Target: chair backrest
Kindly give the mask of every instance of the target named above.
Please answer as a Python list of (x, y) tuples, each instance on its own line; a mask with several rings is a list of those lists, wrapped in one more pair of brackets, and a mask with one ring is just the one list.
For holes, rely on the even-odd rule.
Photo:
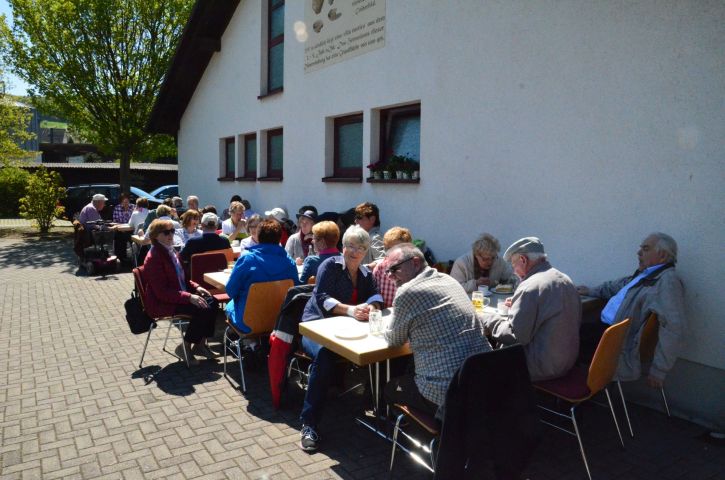
[(307, 284), (310, 285), (315, 285), (316, 283), (316, 276), (310, 276), (307, 281)]
[(248, 292), (244, 314), (244, 322), (251, 330), (251, 334), (258, 334), (271, 332), (274, 329), (277, 318), (288, 290), (294, 286), (294, 282), (290, 279), (265, 282), (261, 282), (252, 284)]
[(227, 265), (229, 262), (234, 262), (234, 254), (233, 250), (230, 246), (229, 248), (208, 251), (202, 253), (223, 253), (225, 256), (227, 261)]
[(198, 253), (191, 256), (190, 269), (190, 274), (191, 280), (208, 289), (214, 289), (214, 287), (205, 282), (203, 278), (205, 273), (221, 271), (227, 268), (228, 263), (223, 252), (219, 251), (211, 251), (209, 252)]
[(643, 327), (640, 339), (640, 361), (644, 362), (648, 362), (652, 361), (658, 340), (658, 335), (659, 325), (656, 313), (652, 313), (648, 318)]
[(590, 390), (592, 395), (600, 391), (611, 382), (616, 371), (623, 344), (631, 323), (630, 318), (625, 320), (607, 328), (601, 338), (593, 357), (589, 370), (587, 381), (587, 385)]
[(133, 272), (135, 287), (137, 294), (141, 300), (141, 303), (145, 310), (146, 297), (146, 293), (145, 282), (143, 275), (144, 266), (140, 266), (133, 269), (132, 273)]

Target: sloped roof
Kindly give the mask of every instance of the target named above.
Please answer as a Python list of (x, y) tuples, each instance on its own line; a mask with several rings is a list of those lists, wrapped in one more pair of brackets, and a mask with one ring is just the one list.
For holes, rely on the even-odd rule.
[(166, 73), (160, 92), (152, 109), (146, 129), (151, 133), (164, 133), (174, 135), (178, 132), (180, 121), (208, 64), (215, 52), (221, 51), (221, 38), (240, 0), (197, 0), (186, 25), (169, 68)]

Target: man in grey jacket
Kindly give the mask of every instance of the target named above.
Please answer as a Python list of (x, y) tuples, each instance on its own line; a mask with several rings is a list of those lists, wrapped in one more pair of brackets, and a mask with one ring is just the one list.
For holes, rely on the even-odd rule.
[(660, 232), (656, 232), (647, 236), (642, 242), (638, 251), (639, 266), (633, 275), (607, 282), (595, 287), (577, 286), (579, 293), (604, 299), (608, 301), (602, 313), (601, 322), (593, 327), (594, 332), (587, 335), (583, 332), (583, 342), (589, 343), (589, 350), (596, 346), (604, 330), (611, 325), (628, 318), (632, 321), (620, 358), (616, 378), (620, 380), (635, 380), (641, 376), (642, 370), (639, 354), (640, 341), (643, 328), (649, 316), (653, 313), (657, 315), (659, 325), (658, 340), (653, 361), (648, 372), (647, 383), (653, 388), (661, 388), (667, 373), (673, 366), (680, 350), (681, 337), (685, 328), (684, 299), (684, 284), (674, 269), (677, 258), (677, 244), (671, 236)]
[(581, 303), (575, 287), (568, 276), (552, 267), (548, 262), (542, 242), (537, 237), (525, 237), (513, 243), (504, 254), (504, 260), (511, 262), (514, 271), (522, 280), (511, 298), (506, 301), (510, 306), (509, 315), (483, 313), (484, 325), (493, 339), (504, 344), (521, 343), (524, 347), (529, 371), (532, 381), (546, 380), (563, 376), (572, 368), (577, 358), (579, 346), (579, 328), (581, 320)]

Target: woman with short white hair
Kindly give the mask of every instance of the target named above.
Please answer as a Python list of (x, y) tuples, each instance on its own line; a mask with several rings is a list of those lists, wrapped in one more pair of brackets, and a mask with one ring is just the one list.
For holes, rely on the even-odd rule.
[(471, 251), (456, 260), (451, 270), (450, 275), (461, 284), (467, 293), (475, 291), (482, 285), (492, 288), (502, 283), (516, 283), (516, 278), (509, 264), (499, 257), (500, 243), (495, 237), (488, 233), (483, 233), (472, 245)]

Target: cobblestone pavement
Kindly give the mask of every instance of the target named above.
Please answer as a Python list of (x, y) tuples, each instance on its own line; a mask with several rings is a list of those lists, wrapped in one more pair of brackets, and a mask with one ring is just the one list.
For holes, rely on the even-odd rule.
[[(138, 365), (144, 337), (131, 335), (124, 319), (123, 305), (133, 286), (130, 272), (91, 278), (77, 271), (68, 238), (37, 239), (30, 236), (0, 238), (0, 478), (149, 478), (326, 479), (388, 478), (389, 444), (353, 423), (366, 398), (361, 392), (331, 401), (321, 428), (323, 437), (322, 451), (311, 455), (298, 450), (298, 418), (302, 395), (294, 385), (290, 385), (284, 408), (276, 412), (271, 406), (264, 369), (248, 372), (248, 395), (239, 394), (223, 377), (221, 361), (205, 361), (190, 370), (160, 348), (164, 336), (157, 331), (141, 370)], [(722, 445), (713, 445), (702, 439), (703, 428), (644, 408), (632, 407), (637, 438), (625, 438), (627, 451), (620, 450), (606, 409), (583, 408), (583, 435), (595, 479), (725, 478), (725, 457)], [(528, 479), (586, 478), (575, 439), (549, 428), (526, 473)], [(392, 478), (433, 478), (406, 456), (399, 453)]]

